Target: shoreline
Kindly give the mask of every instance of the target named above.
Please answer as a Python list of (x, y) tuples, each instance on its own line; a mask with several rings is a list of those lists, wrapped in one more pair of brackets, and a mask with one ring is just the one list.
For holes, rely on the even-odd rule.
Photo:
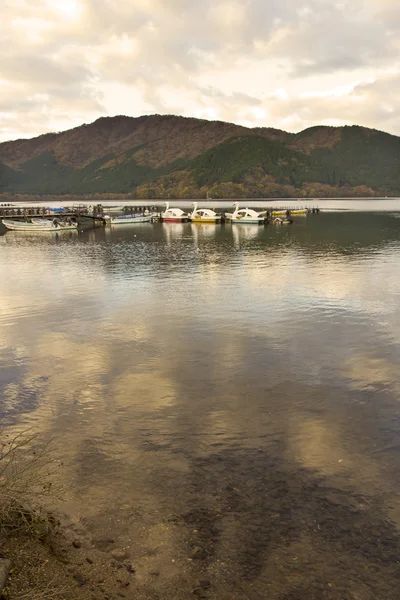
[[(195, 201), (199, 208), (212, 208), (218, 210), (231, 208), (236, 200), (242, 208), (246, 206), (258, 209), (289, 209), (293, 210), (300, 209), (318, 209), (322, 212), (343, 212), (347, 211), (362, 212), (400, 212), (400, 198), (375, 198), (340, 198), (288, 199), (259, 199), (253, 198), (231, 199), (189, 200), (172, 200), (168, 202), (182, 209), (191, 209)], [(166, 201), (158, 199), (138, 200), (120, 198), (100, 201), (96, 199), (80, 201), (80, 206), (93, 207), (100, 205), (105, 209), (113, 207), (119, 209), (121, 213), (125, 207), (136, 207), (140, 209), (151, 208), (164, 211)], [(36, 206), (42, 208), (69, 208), (77, 205), (76, 201), (48, 199), (49, 200), (23, 201), (14, 202), (0, 204), (0, 211), (15, 210)]]
[[(254, 467), (250, 488), (244, 487), (240, 474), (241, 452), (226, 481), (218, 472), (222, 467), (216, 456), (205, 459), (202, 476), (192, 484), (203, 494), (196, 493), (182, 513), (177, 505), (176, 513), (160, 514), (156, 523), (150, 524), (143, 515), (141, 539), (120, 539), (117, 531), (111, 537), (110, 529), (97, 522), (93, 531), (84, 524), (66, 517), (47, 534), (12, 533), (4, 540), (2, 552), (12, 567), (4, 594), (4, 598), (20, 598), (29, 591), (34, 600), (49, 598), (83, 600), (157, 600), (185, 600), (189, 597), (224, 600), (263, 599), (279, 600), (286, 594), (295, 594), (297, 600), (307, 600), (312, 597), (339, 600), (361, 596), (367, 600), (374, 598), (391, 598), (399, 572), (400, 535), (397, 527), (382, 510), (380, 498), (336, 487), (333, 482), (303, 468), (288, 468), (284, 463), (270, 457), (269, 469), (265, 471), (265, 458), (252, 451)], [(226, 534), (235, 523), (237, 535), (228, 541)], [(153, 543), (154, 526), (163, 534)], [(166, 534), (169, 541), (165, 552), (162, 540)]]

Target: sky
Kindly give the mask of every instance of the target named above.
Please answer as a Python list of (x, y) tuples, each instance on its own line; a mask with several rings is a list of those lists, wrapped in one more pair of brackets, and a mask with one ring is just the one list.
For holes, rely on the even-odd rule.
[(93, 121), (101, 116), (157, 114), (173, 114), (234, 122), (247, 126), (266, 126), (297, 132), (317, 124), (333, 125), (358, 124), (400, 135), (400, 2), (392, 0), (172, 0), (1, 0), (0, 59), (0, 141), (60, 131)]

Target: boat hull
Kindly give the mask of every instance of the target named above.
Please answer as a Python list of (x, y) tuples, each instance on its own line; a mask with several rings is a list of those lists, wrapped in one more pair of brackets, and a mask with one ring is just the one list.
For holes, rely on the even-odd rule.
[(188, 217), (186, 216), (184, 217), (162, 217), (162, 221), (165, 222), (184, 222), (188, 221)]
[(194, 223), (216, 223), (220, 221), (221, 219), (221, 217), (217, 217), (213, 218), (214, 217), (204, 218), (199, 218), (193, 217), (195, 218), (191, 218), (191, 222)]
[(142, 223), (147, 223), (151, 222), (152, 218), (151, 216), (133, 216), (131, 217), (121, 217), (123, 218), (114, 217), (108, 220), (107, 222), (111, 225), (137, 224)]
[[(300, 209), (294, 210), (288, 209), (291, 216), (292, 215), (299, 215), (297, 216), (303, 215), (307, 215), (307, 210), (305, 209)], [(272, 211), (271, 215), (274, 217), (279, 216), (286, 216), (287, 212), (287, 210), (279, 210), (275, 211)]]
[(286, 219), (288, 218), (283, 219), (280, 217), (276, 217), (272, 222), (272, 224), (277, 225), (288, 225), (293, 223), (293, 220), (291, 219)]
[(231, 223), (243, 224), (265, 224), (265, 217), (263, 213), (256, 212), (256, 211), (247, 207), (240, 209), (238, 207), (238, 203), (235, 203), (237, 209), (232, 213), (226, 213), (225, 215), (227, 219), (231, 221)]
[(32, 224), (39, 226), (43, 226), (47, 227), (51, 226), (52, 222), (48, 219), (46, 219), (32, 218), (31, 221)]
[(37, 224), (14, 221), (3, 219), (3, 223), (6, 228), (10, 230), (35, 232), (42, 231), (54, 233), (55, 232), (77, 230), (77, 224), (66, 225), (64, 226), (59, 225), (55, 226), (54, 224), (48, 225), (41, 225)]
[(261, 225), (264, 223), (264, 219), (245, 219), (247, 218), (240, 219), (232, 218), (231, 221), (232, 223), (239, 224), (250, 224)]
[(124, 205), (119, 205), (117, 206), (105, 206), (104, 209), (107, 213), (122, 213), (125, 207)]

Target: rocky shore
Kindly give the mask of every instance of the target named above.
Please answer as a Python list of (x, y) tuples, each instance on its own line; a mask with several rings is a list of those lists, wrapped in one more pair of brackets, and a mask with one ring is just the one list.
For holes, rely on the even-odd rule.
[(2, 544), (2, 556), (11, 561), (12, 569), (4, 595), (4, 599), (113, 600), (186, 600), (191, 597), (212, 600), (365, 600), (396, 600), (399, 573), (400, 537), (395, 526), (388, 518), (377, 499), (332, 488), (321, 478), (310, 479), (308, 472), (302, 469), (288, 473), (284, 465), (265, 463), (259, 453), (253, 452), (252, 480), (245, 482), (241, 464), (206, 459), (205, 478), (199, 477), (191, 490), (191, 506), (183, 512), (160, 514), (156, 536), (146, 523), (146, 514), (140, 519), (141, 539), (113, 537), (105, 527), (101, 536), (79, 523), (57, 527), (47, 535), (17, 534), (11, 536)]
[[(131, 597), (130, 590), (134, 581), (135, 568), (128, 552), (118, 547), (113, 539), (97, 540), (97, 544), (76, 534), (73, 528), (63, 527), (55, 529), (44, 537), (35, 537), (30, 533), (16, 533), (9, 536), (2, 544), (2, 555), (7, 558), (3, 562), (5, 576), (12, 565), (12, 567), (1, 597), (6, 599), (29, 598), (41, 599), (50, 598), (62, 599), (71, 598), (75, 600), (102, 599), (107, 600)], [(107, 547), (107, 551), (99, 549), (99, 546)], [(2, 571), (0, 567), (0, 584)]]

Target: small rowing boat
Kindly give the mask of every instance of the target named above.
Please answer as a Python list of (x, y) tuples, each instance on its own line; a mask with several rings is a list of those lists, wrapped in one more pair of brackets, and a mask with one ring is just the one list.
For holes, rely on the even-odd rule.
[(39, 225), (48, 226), (52, 221), (48, 219), (35, 218), (31, 218), (31, 220), (30, 222), (35, 225)]
[(5, 219), (3, 219), (3, 223), (6, 228), (10, 230), (36, 232), (40, 231), (53, 232), (57, 232), (71, 230), (77, 230), (77, 223), (63, 223), (56, 220), (53, 221), (37, 219), (37, 223), (32, 222), (16, 221)]
[(293, 222), (293, 220), (291, 219), (279, 217), (277, 217), (273, 219), (272, 224), (279, 225), (285, 225), (292, 224)]
[(109, 215), (104, 216), (106, 223), (111, 225), (139, 223), (146, 223), (151, 222), (153, 216), (149, 215), (136, 215), (132, 214), (130, 215), (121, 215), (113, 217)]

